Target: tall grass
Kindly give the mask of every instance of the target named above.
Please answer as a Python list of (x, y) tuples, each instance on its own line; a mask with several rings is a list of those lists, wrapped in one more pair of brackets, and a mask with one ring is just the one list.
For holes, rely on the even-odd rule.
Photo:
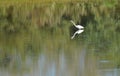
[(77, 21), (75, 22), (80, 22), (81, 17), (84, 16), (90, 17), (90, 16), (94, 17), (94, 19), (98, 21), (101, 17), (102, 15), (105, 16), (110, 16), (110, 13), (108, 12), (111, 12), (109, 8), (98, 2), (95, 6), (94, 3), (81, 3), (81, 2), (66, 4), (61, 4), (53, 2), (54, 3), (42, 4), (35, 4), (33, 3), (32, 5), (28, 4), (22, 4), (14, 5), (14, 4), (7, 6), (1, 6), (0, 9), (1, 9), (0, 14), (1, 18), (0, 21), (1, 27), (0, 25), (1, 30), (8, 31), (8, 32), (11, 31), (16, 32), (14, 31), (26, 30), (32, 27), (33, 28), (38, 28), (43, 26), (47, 26), (52, 27), (58, 25), (60, 25), (61, 20), (63, 19), (72, 20), (70, 19)]

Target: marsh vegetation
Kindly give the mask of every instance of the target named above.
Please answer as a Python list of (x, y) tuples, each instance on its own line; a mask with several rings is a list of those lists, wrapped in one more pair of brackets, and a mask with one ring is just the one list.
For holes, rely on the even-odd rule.
[[(0, 5), (0, 75), (7, 76), (7, 74), (11, 75), (12, 76), (20, 76), (18, 75), (25, 76), (31, 75), (38, 76), (49, 76), (47, 75), (54, 76), (97, 76), (99, 75), (104, 76), (108, 76), (106, 75), (102, 75), (99, 71), (99, 70), (104, 69), (119, 69), (120, 67), (120, 31), (120, 7), (117, 0), (115, 1), (111, 0), (111, 2), (110, 2), (106, 0), (106, 2), (104, 1), (92, 2), (86, 0), (85, 2), (77, 1), (72, 2), (68, 0), (68, 3), (67, 0), (65, 1), (67, 2), (50, 2), (44, 3), (40, 2), (32, 3), (25, 3), (21, 1), (21, 3), (13, 1), (13, 3), (6, 2), (0, 1), (4, 3)], [(71, 20), (75, 21), (75, 23), (83, 25), (85, 27), (85, 31), (81, 34), (76, 36), (75, 39), (71, 40), (71, 33), (74, 31), (70, 29), (72, 25), (69, 21)], [(118, 72), (116, 76), (119, 76)], [(6, 4), (8, 5), (3, 5)]]

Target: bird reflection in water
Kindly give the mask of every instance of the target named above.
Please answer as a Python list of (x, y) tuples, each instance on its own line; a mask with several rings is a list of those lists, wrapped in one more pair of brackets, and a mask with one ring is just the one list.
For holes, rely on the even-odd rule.
[(84, 31), (84, 27), (80, 25), (76, 25), (71, 19), (71, 23), (78, 29), (73, 35), (71, 38), (72, 40), (74, 38), (76, 34), (79, 34), (83, 32)]

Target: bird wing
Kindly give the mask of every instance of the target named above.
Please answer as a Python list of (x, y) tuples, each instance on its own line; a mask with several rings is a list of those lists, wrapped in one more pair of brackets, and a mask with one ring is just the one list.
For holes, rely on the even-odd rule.
[(78, 34), (82, 33), (84, 30), (79, 30), (75, 32), (79, 33)]
[(75, 26), (79, 29), (83, 29), (84, 27), (80, 25)]

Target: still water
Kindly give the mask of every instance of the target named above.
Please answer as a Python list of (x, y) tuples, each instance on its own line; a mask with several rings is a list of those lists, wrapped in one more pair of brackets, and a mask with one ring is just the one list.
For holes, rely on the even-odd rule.
[[(104, 4), (84, 4), (86, 3), (61, 4), (51, 3), (53, 4), (49, 4), (38, 6), (33, 7), (35, 8), (28, 10), (31, 12), (26, 14), (26, 10), (28, 8), (22, 8), (21, 7), (15, 8), (14, 6), (10, 6), (10, 8), (5, 8), (11, 10), (17, 11), (17, 14), (13, 14), (16, 16), (12, 16), (11, 12), (9, 13), (8, 11), (8, 17), (10, 14), (10, 17), (4, 20), (0, 19), (1, 23), (3, 21), (0, 26), (0, 76), (120, 76), (120, 41), (120, 25), (119, 14), (114, 14), (119, 12), (117, 10), (119, 6), (114, 6), (114, 5), (109, 7), (104, 5)], [(71, 19), (75, 21), (76, 24), (80, 24), (84, 26), (85, 27), (84, 32), (79, 35), (76, 35), (74, 39), (71, 39), (71, 34), (72, 36), (76, 29), (74, 29), (73, 25), (70, 21)], [(19, 10), (25, 10), (25, 12), (18, 11), (18, 8), (22, 9)], [(26, 16), (27, 17), (22, 17), (22, 15)], [(4, 19), (4, 14), (3, 16), (1, 15)], [(16, 18), (20, 18), (21, 19), (16, 19)], [(11, 19), (13, 20), (9, 20), (9, 18)]]

